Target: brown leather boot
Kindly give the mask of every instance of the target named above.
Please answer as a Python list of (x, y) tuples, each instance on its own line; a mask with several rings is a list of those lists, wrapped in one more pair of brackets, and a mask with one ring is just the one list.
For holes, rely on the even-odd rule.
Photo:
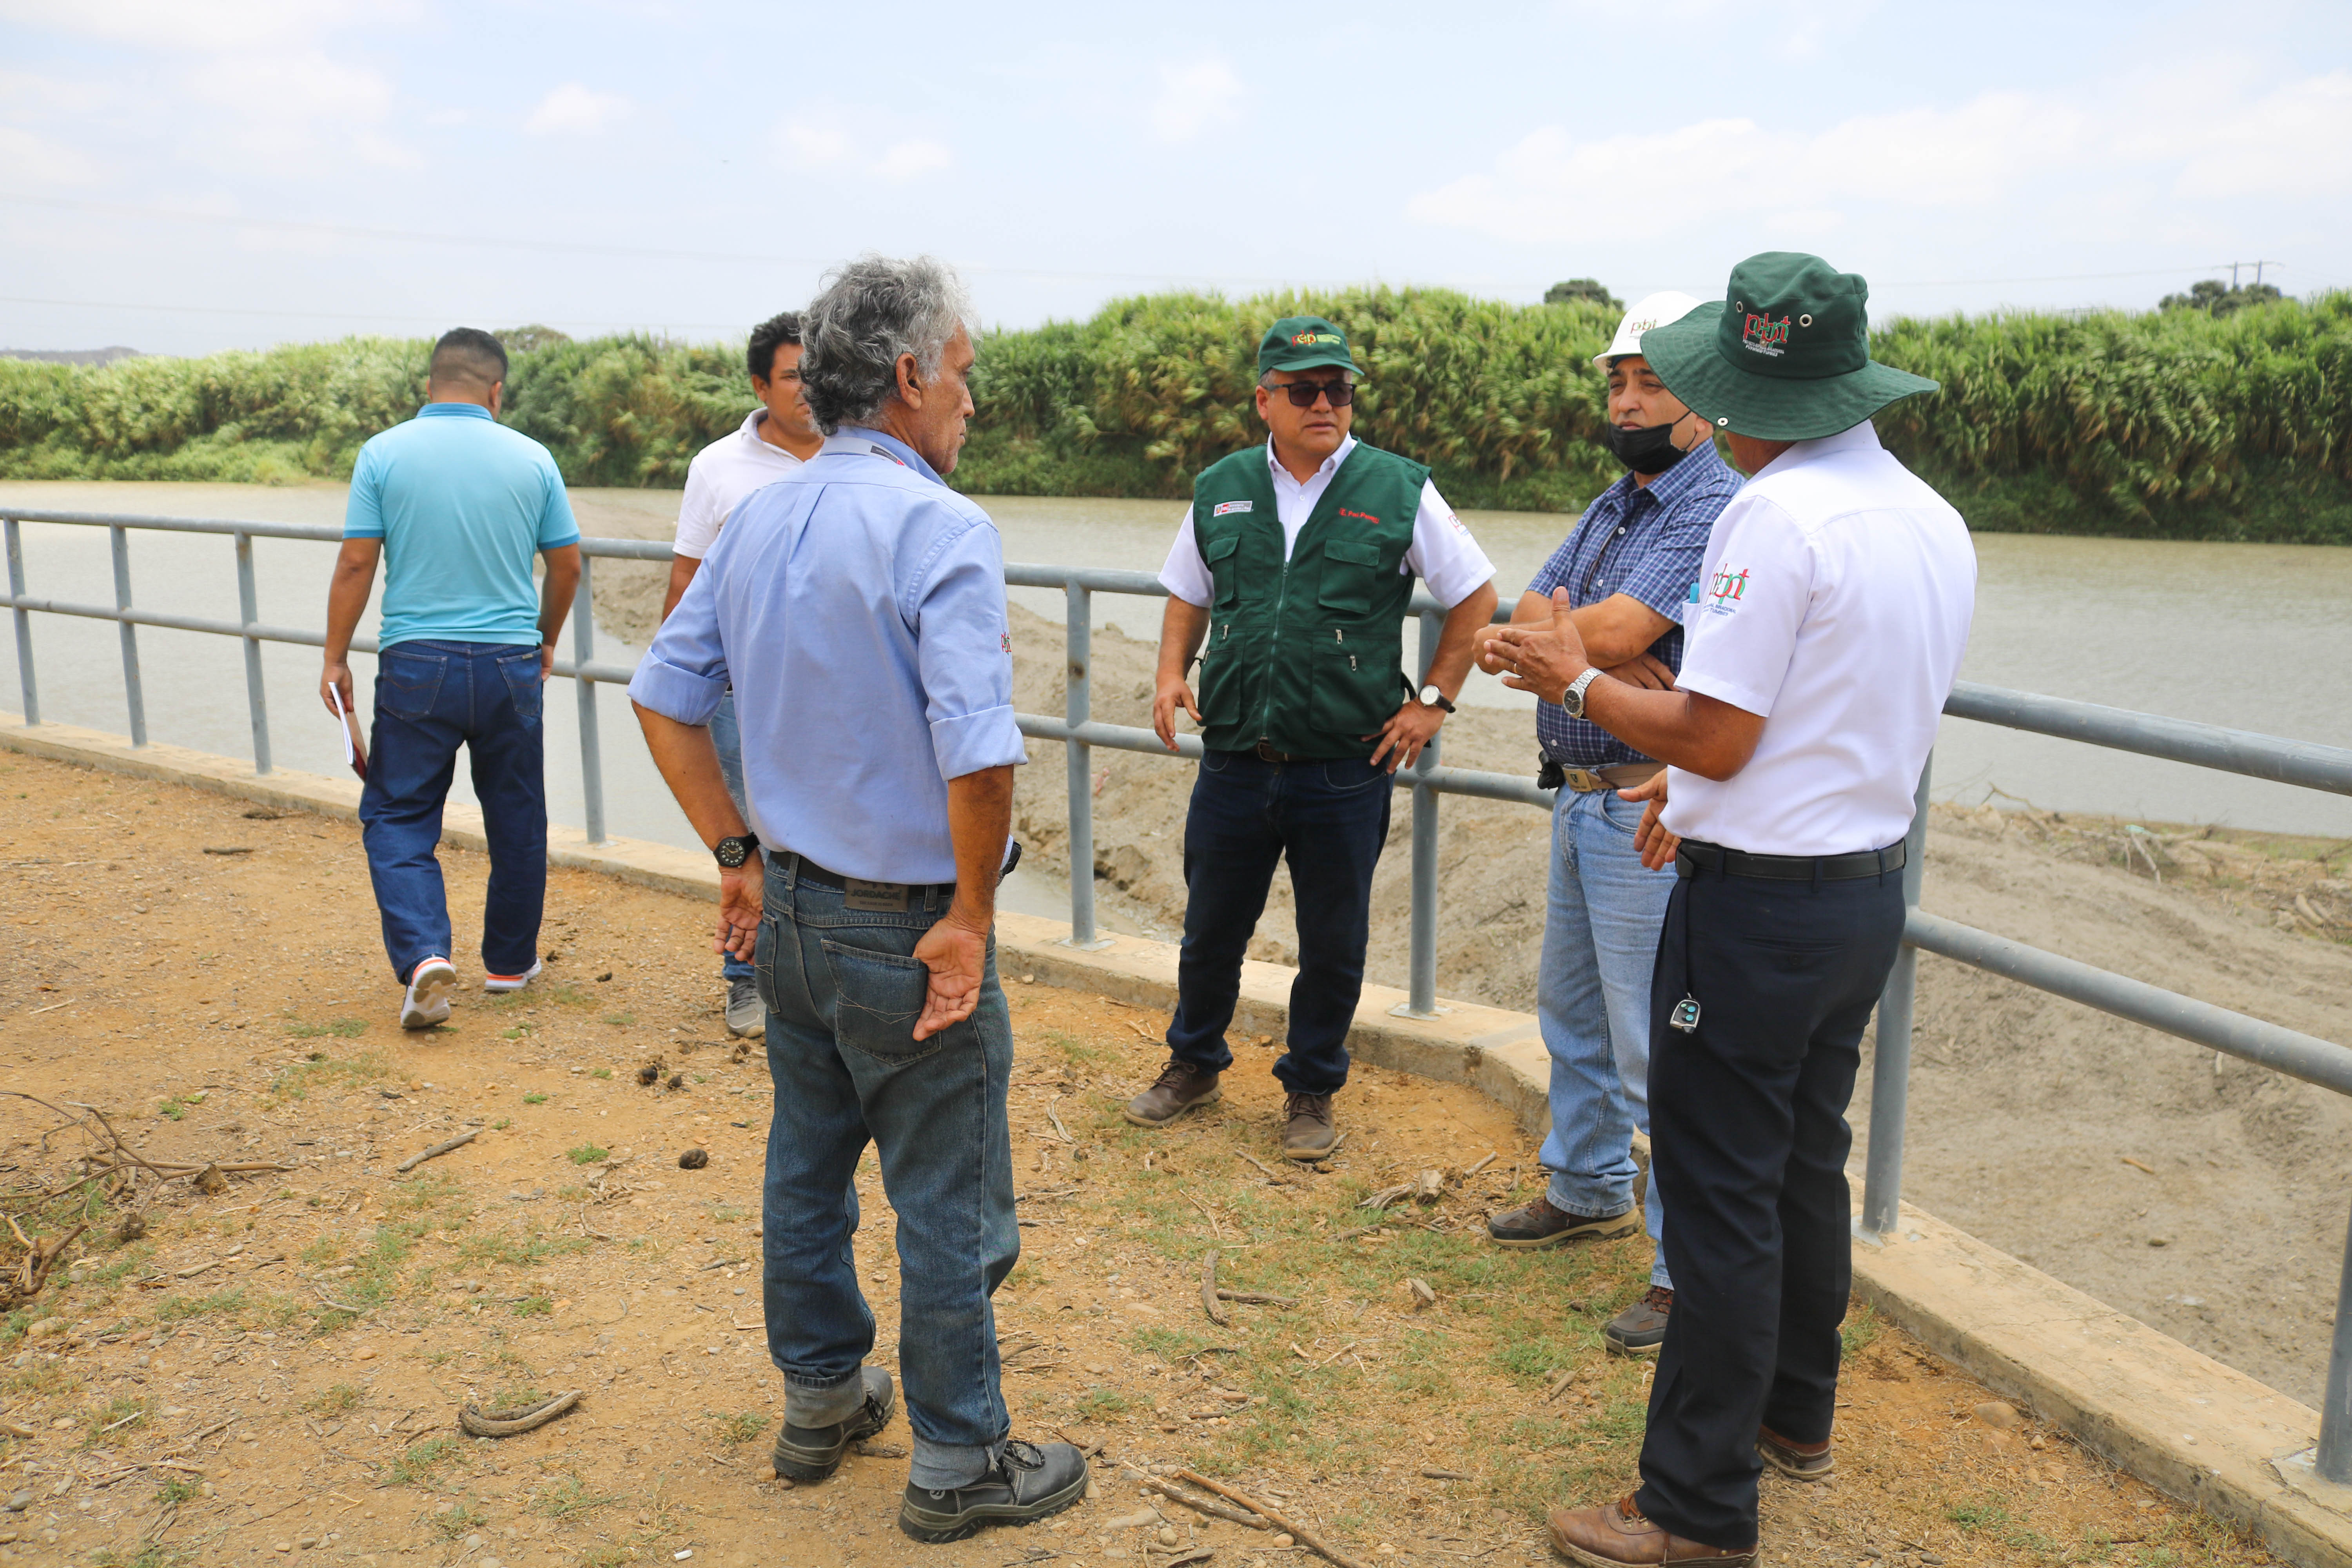
[(1754, 1568), (1759, 1557), (1756, 1547), (1729, 1551), (1673, 1535), (1641, 1514), (1630, 1496), (1604, 1506), (1577, 1510), (1555, 1509), (1548, 1516), (1549, 1531), (1554, 1547), (1570, 1561), (1591, 1568), (1627, 1568), (1631, 1565), (1673, 1564), (1679, 1568)]
[(1195, 1107), (1220, 1100), (1219, 1074), (1171, 1058), (1151, 1087), (1130, 1100), (1124, 1110), (1125, 1119), (1133, 1124), (1148, 1127), (1163, 1127)]
[(1290, 1160), (1307, 1163), (1319, 1162), (1334, 1152), (1339, 1141), (1332, 1117), (1330, 1095), (1292, 1092), (1286, 1095), (1284, 1155)]
[(1759, 1454), (1777, 1471), (1795, 1480), (1810, 1482), (1826, 1479), (1834, 1472), (1834, 1463), (1831, 1441), (1801, 1445), (1780, 1436), (1768, 1427), (1759, 1426), (1756, 1444)]

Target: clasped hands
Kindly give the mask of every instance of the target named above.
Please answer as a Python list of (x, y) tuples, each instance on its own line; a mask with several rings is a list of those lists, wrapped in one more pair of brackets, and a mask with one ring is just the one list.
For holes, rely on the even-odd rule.
[[(1564, 587), (1553, 590), (1550, 621), (1502, 626), (1485, 632), (1477, 646), (1478, 667), (1501, 679), (1506, 686), (1532, 692), (1542, 701), (1561, 703), (1569, 688), (1592, 666), (1572, 616), (1570, 595)], [(1617, 792), (1622, 799), (1647, 804), (1634, 840), (1643, 864), (1654, 871), (1673, 863), (1681, 840), (1664, 827), (1662, 817), (1667, 792), (1667, 773), (1664, 769), (1640, 785)], [(1647, 653), (1603, 671), (1604, 677), (1651, 690), (1672, 690), (1675, 685), (1672, 669)]]

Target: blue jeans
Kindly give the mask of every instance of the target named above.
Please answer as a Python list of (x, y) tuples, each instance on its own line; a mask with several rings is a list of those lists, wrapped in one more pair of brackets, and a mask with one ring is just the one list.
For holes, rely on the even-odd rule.
[[(1633, 832), (1645, 807), (1606, 790), (1580, 794), (1562, 786), (1555, 804), (1545, 931), (1538, 978), (1538, 1019), (1551, 1065), (1549, 1093), (1551, 1124), (1538, 1160), (1551, 1173), (1547, 1196), (1555, 1206), (1582, 1216), (1619, 1213), (1631, 1205), (1638, 1168), (1630, 1151), (1633, 1131), (1649, 1131), (1648, 1075), (1652, 982), (1663, 921), (1676, 880), (1673, 868), (1644, 869), (1633, 847)], [(1644, 1220), (1654, 1243), (1653, 1283), (1672, 1288), (1663, 1244), (1664, 1205), (1654, 1177), (1647, 1194)]]
[[(728, 688), (709, 725), (726, 787), (739, 813), (749, 822), (743, 780), (740, 737), (732, 687)], [(722, 954), (722, 978), (730, 983), (754, 979), (753, 965), (730, 953)]]
[(398, 644), (381, 652), (374, 686), (371, 752), (359, 812), (387, 954), (403, 984), (427, 956), (455, 957), (437, 846), (458, 747), (467, 750), (471, 782), (482, 811), (490, 860), (480, 953), (487, 973), (520, 975), (535, 963), (547, 877), (547, 818), (543, 777), (542, 687), (538, 647), (420, 639)]
[(915, 893), (905, 914), (849, 910), (843, 893), (799, 879), (797, 856), (769, 858), (754, 967), (768, 1015), (765, 1043), (775, 1090), (763, 1195), (763, 1301), (771, 1357), (786, 1377), (786, 1421), (817, 1426), (844, 1418), (859, 1405), (858, 1370), (874, 1345), (875, 1321), (857, 1283), (853, 1242), (859, 1219), (853, 1176), (868, 1140), (877, 1145), (887, 1194), (897, 1215), (901, 1287), (900, 1373), (913, 1438), (911, 1481), (940, 1489), (970, 1484), (992, 1464), (1008, 1432), (991, 1298), (1019, 1256), (1006, 1103), (1013, 1036), (991, 949), (979, 1004), (972, 1016), (919, 1043), (910, 1034), (928, 989), (928, 969), (910, 953), (948, 907), (945, 897)]
[(1290, 998), (1287, 1049), (1274, 1066), (1274, 1075), (1291, 1091), (1328, 1095), (1344, 1086), (1350, 1060), (1345, 1043), (1360, 996), (1373, 873), (1387, 835), (1394, 784), (1386, 770), (1358, 759), (1271, 763), (1250, 752), (1211, 751), (1202, 760), (1185, 825), (1184, 866), (1188, 900), (1179, 964), (1179, 1005), (1166, 1037), (1174, 1058), (1218, 1073), (1233, 1065), (1223, 1037), (1235, 1010), (1244, 955), (1266, 900), (1276, 862), (1287, 858), (1295, 895), (1299, 964)]

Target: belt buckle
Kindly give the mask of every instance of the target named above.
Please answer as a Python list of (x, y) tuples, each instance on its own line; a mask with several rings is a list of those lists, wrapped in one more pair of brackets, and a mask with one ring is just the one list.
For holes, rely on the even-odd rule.
[(1573, 792), (1580, 794), (1595, 793), (1612, 787), (1598, 772), (1583, 768), (1573, 767), (1564, 770), (1565, 780)]

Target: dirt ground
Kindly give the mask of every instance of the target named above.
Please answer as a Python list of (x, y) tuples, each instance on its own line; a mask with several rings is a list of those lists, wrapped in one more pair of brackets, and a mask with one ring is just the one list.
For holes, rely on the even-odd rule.
[[(2320, 1399), (2352, 1192), (2352, 1105), (2338, 1096), (1932, 956), (1920, 970), (1905, 1194), (1921, 1206), (2307, 1404)], [(2003, 809), (1937, 806), (1931, 826), (1924, 908), (1984, 929), (2341, 1043), (2352, 1035), (2352, 840), (2289, 839), (2233, 830), (2062, 817), (2007, 800)], [(1532, 1012), (1543, 921), (1549, 819), (1525, 806), (1451, 797), (1441, 803), (1439, 994)], [(1181, 826), (1193, 769), (1158, 757), (1097, 750), (1094, 829), (1098, 907), (1108, 928), (1172, 939), (1182, 922)], [(1367, 978), (1400, 987), (1408, 980), (1411, 811), (1400, 798), (1376, 881)], [(1067, 878), (1067, 807), (1057, 748), (1036, 746), (1016, 798), (1016, 828), (1034, 869)], [(1110, 629), (1093, 637), (1090, 703), (1098, 721), (1148, 725), (1155, 644)], [(1532, 722), (1523, 715), (1470, 707), (1448, 720), (1441, 740), (1449, 763), (1533, 774)], [(1016, 699), (1024, 712), (1063, 712), (1062, 627), (1015, 606)], [(598, 582), (599, 616), (644, 629), (657, 615), (659, 583), (652, 569)], [(1273, 963), (1295, 963), (1292, 892), (1279, 877), (1250, 952)]]
[[(0, 1560), (89, 1568), (299, 1560), (524, 1568), (653, 1562), (1167, 1566), (1198, 1546), (1255, 1568), (1308, 1560), (1301, 1547), (1139, 1497), (1139, 1476), (1188, 1465), (1280, 1507), (1369, 1563), (1542, 1562), (1541, 1507), (1629, 1487), (1648, 1368), (1601, 1355), (1597, 1330), (1646, 1275), (1645, 1239), (1529, 1256), (1486, 1246), (1478, 1216), (1533, 1190), (1528, 1148), (1495, 1106), (1459, 1088), (1367, 1071), (1340, 1100), (1347, 1149), (1320, 1174), (1281, 1166), (1266, 1048), (1248, 1043), (1223, 1105), (1160, 1135), (1127, 1127), (1115, 1110), (1159, 1061), (1158, 1016), (1009, 977), (1018, 1043), (1013, 1096), (1025, 1254), (997, 1300), (1016, 1432), (1097, 1445), (1096, 1497), (1050, 1526), (921, 1549), (893, 1528), (907, 1435), (902, 1416), (830, 1483), (787, 1488), (765, 1466), (781, 1394), (760, 1333), (757, 1201), (768, 1088), (762, 1056), (730, 1048), (698, 904), (578, 872), (551, 877), (545, 978), (510, 999), (464, 994), (451, 1025), (419, 1037), (398, 1030), (353, 826), (27, 758), (0, 758), (0, 916), (16, 938), (0, 955), (6, 1088), (101, 1109), (144, 1160), (284, 1164), (206, 1193), (145, 1176), (116, 1196), (76, 1175), (90, 1138), (22, 1099), (0, 1121), (0, 1190), (37, 1239), (89, 1220), (47, 1288), (0, 1322)], [(2269, 1556), (2030, 1423), (2004, 1430), (1975, 1414), (1986, 1395), (1892, 1329), (1856, 1314), (1836, 1479), (1814, 1489), (1766, 1481), (1766, 1561), (1778, 1564), (2255, 1563)], [(501, 1441), (458, 1436), (456, 1408), (578, 1389), (580, 1406), (548, 1427)], [(898, 1331), (890, 1215), (868, 1161), (863, 1259), (887, 1365)], [(1231, 1288), (1290, 1297), (1297, 1306), (1232, 1304), (1226, 1327), (1203, 1317), (1199, 1260), (1213, 1248)], [(478, 921), (483, 858), (445, 850), (460, 932)], [(1444, 1173), (1435, 1201), (1374, 1212), (1362, 1198), (1428, 1168)], [(402, 1174), (405, 1157), (469, 1130), (475, 1142)], [(641, 1087), (635, 1069), (659, 1057), (676, 1086)]]

